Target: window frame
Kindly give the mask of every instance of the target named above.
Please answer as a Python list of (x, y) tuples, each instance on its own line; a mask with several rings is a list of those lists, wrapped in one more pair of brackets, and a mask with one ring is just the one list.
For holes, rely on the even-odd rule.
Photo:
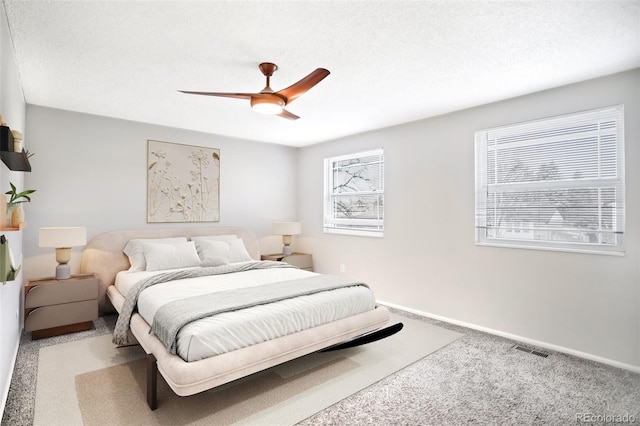
[[(476, 192), (475, 209), (475, 244), (479, 245), (599, 254), (625, 255), (625, 203), (624, 124), (624, 105), (615, 105), (560, 116), (550, 117), (477, 131), (474, 135)], [(495, 197), (502, 197), (509, 191), (545, 191), (556, 187), (560, 190), (596, 190), (599, 198), (604, 190), (613, 190), (615, 194), (615, 203), (607, 205), (601, 202), (601, 197), (595, 204), (599, 220), (597, 230), (591, 231), (599, 235), (597, 242), (581, 242), (545, 240), (488, 236), (491, 226), (489, 216), (491, 194)], [(512, 183), (499, 182), (497, 177), (488, 178), (491, 168), (488, 164), (490, 155), (496, 155), (492, 160), (495, 174), (499, 174), (497, 153), (490, 154), (490, 134), (501, 134), (511, 136), (520, 136), (534, 129), (538, 132), (546, 130), (558, 129), (560, 125), (569, 127), (573, 123), (583, 119), (591, 120), (592, 125), (598, 123), (597, 137), (598, 159), (597, 177), (589, 179), (576, 178), (552, 180), (540, 180), (530, 182), (525, 179)], [(615, 177), (607, 177), (601, 158), (604, 138), (600, 132), (602, 123), (607, 123), (615, 120), (615, 173)], [(520, 229), (534, 234), (542, 229), (532, 224)], [(605, 231), (603, 224), (605, 216), (611, 217), (612, 230)], [(602, 235), (606, 233), (614, 235), (615, 243), (606, 244)], [(589, 232), (586, 227), (573, 229), (574, 235)], [(552, 143), (547, 143), (545, 154), (552, 154), (554, 148)], [(564, 221), (561, 227), (553, 230), (570, 233)], [(496, 139), (493, 150), (506, 149), (498, 147), (500, 142)], [(521, 208), (531, 208), (535, 204), (525, 204)], [(605, 208), (610, 208), (612, 213), (605, 214)], [(579, 139), (569, 141), (577, 145)], [(499, 214), (504, 214), (509, 210), (502, 210)], [(494, 218), (497, 211), (494, 204)], [(567, 140), (559, 139), (566, 144)], [(506, 188), (510, 185), (514, 186), (510, 189)]]
[[(384, 148), (377, 148), (375, 149), (337, 156), (326, 158), (324, 160), (324, 190), (323, 233), (361, 236), (382, 238), (384, 234), (384, 161)], [(344, 196), (349, 194), (334, 192), (333, 178), (334, 164), (341, 161), (366, 157), (380, 156), (381, 160), (380, 181), (381, 190), (363, 191), (349, 193), (355, 196), (362, 195), (370, 195), (374, 194), (382, 199), (382, 217), (377, 219), (339, 219), (334, 216), (332, 198), (336, 196)], [(369, 228), (352, 228), (347, 225), (373, 225)]]

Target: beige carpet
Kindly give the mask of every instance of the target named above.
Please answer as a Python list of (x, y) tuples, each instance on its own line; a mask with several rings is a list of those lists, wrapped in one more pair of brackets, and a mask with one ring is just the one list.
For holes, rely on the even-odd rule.
[(114, 350), (109, 335), (43, 348), (40, 353), (34, 425), (93, 425), (202, 424), (213, 425), (236, 424), (277, 425), (295, 424), (458, 339), (462, 334), (403, 317), (394, 317), (395, 322), (402, 321), (406, 326), (401, 332), (384, 340), (356, 348), (333, 352), (313, 354), (209, 391), (189, 397), (177, 397), (160, 377), (158, 381), (158, 409), (154, 411), (148, 409), (145, 398), (145, 382), (144, 353), (138, 346)]

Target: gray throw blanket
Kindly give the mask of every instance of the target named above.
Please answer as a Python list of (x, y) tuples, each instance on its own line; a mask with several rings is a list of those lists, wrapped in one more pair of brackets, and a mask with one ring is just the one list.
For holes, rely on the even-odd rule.
[(247, 308), (258, 305), (276, 302), (290, 298), (318, 293), (345, 287), (358, 286), (367, 286), (366, 284), (331, 275), (318, 275), (310, 277), (266, 284), (247, 288), (233, 289), (183, 299), (170, 302), (160, 307), (154, 317), (151, 330), (172, 354), (177, 354), (177, 336), (180, 329), (193, 321), (226, 312)]
[(215, 266), (176, 271), (155, 275), (149, 278), (142, 280), (134, 285), (128, 292), (122, 307), (114, 329), (113, 343), (117, 345), (126, 345), (130, 344), (128, 337), (129, 324), (136, 307), (138, 298), (141, 292), (148, 287), (157, 284), (164, 283), (170, 281), (203, 276), (224, 274), (251, 270), (256, 269), (281, 268), (296, 268), (284, 262), (266, 261), (251, 261), (253, 262), (234, 263)]

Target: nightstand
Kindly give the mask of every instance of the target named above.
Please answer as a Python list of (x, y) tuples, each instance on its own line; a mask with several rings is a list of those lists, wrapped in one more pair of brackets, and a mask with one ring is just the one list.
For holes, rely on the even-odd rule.
[(313, 262), (311, 254), (299, 253), (292, 253), (291, 255), (279, 254), (262, 255), (260, 260), (282, 261), (308, 271), (313, 271)]
[(94, 320), (98, 318), (98, 278), (92, 274), (86, 275), (76, 275), (64, 280), (59, 280), (52, 278), (29, 280), (25, 285), (25, 331), (32, 331), (32, 339), (36, 339), (92, 329)]

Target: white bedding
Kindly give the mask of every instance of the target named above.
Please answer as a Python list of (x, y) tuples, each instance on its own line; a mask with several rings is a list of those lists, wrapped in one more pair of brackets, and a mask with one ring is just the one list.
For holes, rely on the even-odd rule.
[[(178, 355), (186, 361), (195, 361), (293, 333), (367, 311), (375, 307), (374, 294), (365, 286), (355, 286), (291, 299), (266, 305), (262, 305), (218, 315), (197, 321), (186, 326), (179, 332), (177, 341)], [(229, 274), (195, 278), (155, 285), (143, 291), (138, 299), (138, 311), (148, 324), (152, 323), (156, 311), (162, 304), (186, 297), (234, 288), (244, 288), (273, 282), (297, 279), (315, 275), (315, 273), (295, 268), (275, 268), (255, 270)], [(131, 287), (140, 280), (168, 270), (151, 272), (136, 272), (122, 271), (116, 276), (115, 286), (125, 296)]]

